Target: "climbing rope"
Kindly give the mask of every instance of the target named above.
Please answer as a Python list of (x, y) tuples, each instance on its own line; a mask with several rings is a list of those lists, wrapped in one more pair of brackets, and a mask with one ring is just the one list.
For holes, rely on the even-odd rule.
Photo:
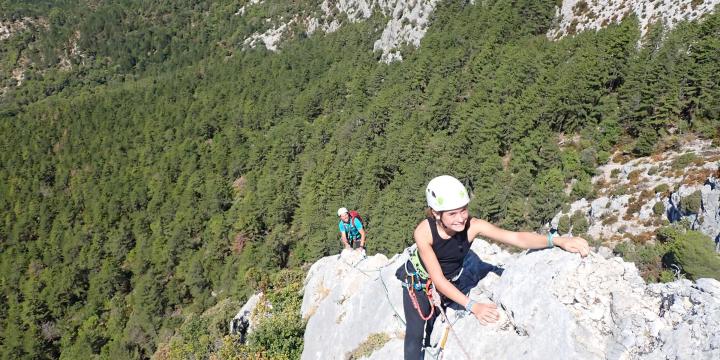
[(379, 269), (378, 271), (379, 275), (379, 279), (380, 279), (383, 286), (385, 292), (386, 298), (392, 309), (395, 314), (394, 317), (401, 321), (404, 327), (406, 323), (402, 316), (401, 316), (395, 308), (390, 300), (389, 293), (389, 291), (385, 283), (381, 273)]
[[(365, 257), (353, 265), (345, 261), (340, 254), (338, 257), (339, 260), (347, 266), (358, 271), (373, 281), (380, 280), (384, 290), (386, 299), (394, 313), (394, 317), (398, 319), (405, 327), (406, 323), (402, 315), (401, 316), (395, 307), (394, 307), (390, 298), (389, 291), (387, 286), (382, 275), (382, 270), (387, 267), (394, 264), (393, 262), (389, 262), (385, 265), (374, 269), (361, 269), (357, 267), (362, 262), (368, 258)], [(373, 278), (373, 273), (377, 271), (377, 277)]]
[(389, 265), (389, 264), (379, 268), (373, 269), (364, 269), (358, 268), (359, 263), (360, 264), (368, 258), (364, 256), (361, 260), (354, 264), (354, 265), (347, 262), (341, 257), (343, 256), (339, 254), (338, 259), (347, 266), (358, 271), (363, 274), (370, 278), (372, 278), (371, 273), (375, 271), (383, 268)]
[[(424, 287), (416, 287), (415, 278), (418, 274), (410, 274), (407, 270), (409, 280), (403, 284), (408, 290), (408, 294), (414, 307), (422, 320), (427, 321), (433, 317), (435, 307), (439, 309), (442, 317), (442, 321), (447, 324), (443, 334), (435, 352), (428, 351), (435, 359), (442, 359), (445, 346), (447, 341), (448, 333), (452, 332), (456, 339), (459, 347), (467, 359), (470, 360), (471, 358), (465, 349), (460, 338), (454, 330), (453, 326), (456, 321), (463, 317), (467, 311), (458, 311), (454, 321), (452, 323), (447, 316), (441, 302), (441, 298), (435, 287), (432, 283), (431, 279), (428, 279)], [(419, 305), (415, 291), (423, 289), (427, 295), (430, 306), (430, 312), (427, 316), (423, 315), (422, 311)]]
[[(455, 337), (459, 347), (462, 352), (465, 356), (466, 359), (471, 360), (469, 354), (462, 344), (462, 341), (458, 334), (455, 331), (453, 327), (453, 323), (450, 322), (446, 314), (444, 309), (440, 306), (441, 315), (444, 321), (448, 323), (447, 328)], [(439, 349), (440, 358), (442, 358), (442, 353), (444, 346)], [(456, 317), (456, 321), (460, 318)]]
[[(339, 254), (338, 259), (347, 266), (358, 271), (373, 281), (380, 280), (384, 290), (386, 299), (394, 313), (394, 317), (397, 318), (405, 327), (406, 323), (402, 315), (397, 311), (390, 300), (389, 291), (382, 275), (382, 270), (387, 267), (394, 264), (392, 262), (380, 267), (373, 269), (362, 269), (358, 267), (368, 257), (365, 257), (353, 265), (347, 262)], [(471, 358), (462, 343), (462, 340), (453, 328), (454, 323), (465, 316), (466, 311), (458, 311), (454, 321), (451, 323), (442, 306), (438, 306), (442, 319), (447, 325), (436, 352), (428, 352), (436, 359), (442, 359), (444, 355), (444, 349), (447, 342), (448, 334), (452, 333), (456, 340), (460, 349), (465, 356), (466, 359), (470, 360)], [(428, 278), (428, 282), (425, 285), (424, 289), (431, 304), (431, 312), (427, 317), (422, 314), (417, 298), (413, 291), (408, 291), (414, 306), (417, 310), (423, 320), (428, 321), (434, 314), (434, 308), (436, 307), (433, 300), (438, 300), (440, 299), (433, 299), (432, 292), (435, 291), (435, 287), (431, 286), (431, 282)], [(374, 272), (377, 272), (377, 277), (373, 278)], [(415, 284), (413, 283), (409, 289), (413, 289)], [(412, 251), (410, 247), (405, 251)]]
[[(455, 331), (453, 326), (459, 319), (463, 318), (468, 314), (472, 314), (466, 310), (457, 310), (453, 321), (450, 321), (440, 301), (438, 300), (435, 305), (440, 309), (441, 318), (442, 322), (446, 324), (446, 326), (440, 341), (438, 343), (432, 350), (425, 350), (435, 359), (442, 359), (444, 355), (444, 351), (447, 341), (449, 333), (452, 332), (461, 350), (467, 359), (470, 360), (471, 358), (465, 349), (460, 338)], [(440, 296), (433, 285), (432, 290), (435, 294), (435, 298), (440, 299)]]
[(431, 282), (430, 278), (426, 283), (424, 289), (429, 301), (430, 305), (430, 312), (427, 316), (423, 315), (422, 311), (419, 304), (417, 297), (414, 290), (415, 286), (414, 280), (415, 276), (410, 276), (410, 283), (407, 283), (408, 293), (414, 308), (418, 311), (420, 318), (425, 321), (429, 320), (434, 314), (434, 310), (435, 306), (433, 302), (432, 293), (433, 292), (430, 290)]

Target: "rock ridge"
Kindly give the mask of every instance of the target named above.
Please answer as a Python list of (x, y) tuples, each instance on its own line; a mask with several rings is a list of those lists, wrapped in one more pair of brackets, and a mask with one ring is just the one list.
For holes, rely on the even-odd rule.
[[(500, 322), (484, 327), (464, 311), (446, 310), (453, 330), (460, 337), (449, 336), (443, 356), (449, 359), (464, 359), (463, 348), (474, 358), (519, 359), (576, 359), (720, 359), (720, 281), (702, 278), (695, 282), (683, 279), (663, 284), (646, 284), (633, 264), (611, 256), (606, 248), (585, 258), (555, 248), (512, 254), (481, 239), (473, 242), (472, 250), (482, 261), (505, 269), (501, 276), (491, 272), (470, 292), (470, 297), (480, 301), (494, 301), (501, 312)], [(307, 321), (302, 359), (346, 359), (371, 336), (382, 333), (387, 341), (377, 346), (367, 359), (395, 359), (401, 356), (404, 331), (401, 284), (394, 276), (395, 269), (408, 259), (408, 250), (389, 259), (381, 254), (365, 258), (351, 251), (320, 259), (310, 268), (305, 283), (302, 314)], [(437, 320), (431, 343), (437, 344), (446, 326), (441, 320)], [(428, 348), (426, 358), (437, 355), (437, 349)]]

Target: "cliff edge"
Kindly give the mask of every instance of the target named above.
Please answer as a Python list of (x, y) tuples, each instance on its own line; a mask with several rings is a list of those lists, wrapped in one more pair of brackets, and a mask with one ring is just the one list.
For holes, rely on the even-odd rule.
[[(446, 310), (451, 326), (444, 350), (437, 346), (448, 324), (438, 317), (432, 337), (433, 348), (426, 349), (426, 358), (435, 358), (441, 354), (448, 359), (483, 358), (506, 359), (720, 359), (720, 282), (713, 279), (700, 279), (694, 282), (682, 278), (670, 283), (645, 284), (634, 264), (613, 256), (606, 247), (584, 258), (557, 248), (511, 254), (481, 239), (475, 239), (472, 250), (482, 262), (503, 268), (502, 276), (491, 271), (471, 292), (469, 297), (481, 301), (494, 301), (502, 314), (499, 323), (483, 326), (464, 311)], [(307, 321), (302, 359), (396, 359), (401, 357), (404, 332), (401, 285), (394, 275), (395, 271), (408, 257), (408, 250), (389, 259), (380, 254), (366, 258), (355, 252), (348, 251), (321, 259), (312, 266), (305, 281), (302, 314)]]

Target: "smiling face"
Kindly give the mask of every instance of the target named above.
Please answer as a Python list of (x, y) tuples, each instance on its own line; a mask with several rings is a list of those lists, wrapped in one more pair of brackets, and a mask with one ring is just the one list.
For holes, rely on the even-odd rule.
[(440, 220), (445, 229), (454, 232), (460, 232), (464, 230), (469, 216), (467, 205), (460, 208), (452, 210), (445, 211), (438, 213), (436, 211), (436, 219), (438, 214), (440, 216)]
[(340, 215), (340, 219), (344, 222), (349, 222), (349, 218), (350, 218), (348, 213), (344, 213)]

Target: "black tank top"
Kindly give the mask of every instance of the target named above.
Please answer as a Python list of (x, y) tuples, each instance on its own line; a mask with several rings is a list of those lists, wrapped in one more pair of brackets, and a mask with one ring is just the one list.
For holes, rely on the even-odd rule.
[(441, 267), (443, 274), (447, 280), (457, 276), (462, 267), (463, 261), (470, 248), (470, 244), (468, 240), (468, 231), (470, 224), (470, 219), (469, 217), (464, 230), (456, 233), (448, 239), (441, 238), (437, 230), (435, 218), (429, 217), (427, 219), (429, 223), (433, 240), (432, 247)]

